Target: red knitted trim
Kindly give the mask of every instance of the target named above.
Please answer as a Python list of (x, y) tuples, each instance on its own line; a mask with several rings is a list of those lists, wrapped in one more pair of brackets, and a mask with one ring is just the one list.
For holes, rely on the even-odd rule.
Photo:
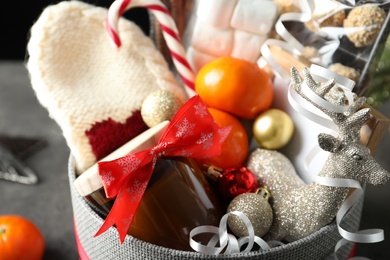
[(137, 110), (128, 118), (124, 124), (115, 121), (110, 118), (101, 122), (95, 123), (89, 130), (85, 131), (87, 137), (92, 148), (92, 150), (97, 160), (101, 159), (124, 144), (144, 131), (148, 129), (147, 125), (143, 121), (141, 114), (139, 110)]

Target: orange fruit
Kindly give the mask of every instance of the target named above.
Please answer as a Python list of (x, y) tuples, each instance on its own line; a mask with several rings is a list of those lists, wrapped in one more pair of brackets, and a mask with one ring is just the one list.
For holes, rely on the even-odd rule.
[(273, 99), (273, 85), (270, 76), (262, 69), (255, 64), (247, 61), (230, 57), (220, 57), (204, 65), (196, 76), (195, 89), (209, 107), (211, 107), (226, 111), (241, 118), (252, 119), (261, 112), (266, 110), (271, 106)]
[(25, 218), (19, 216), (13, 215), (5, 215), (0, 217), (0, 258), (3, 260), (38, 260), (42, 259), (44, 251), (45, 245), (44, 238), (39, 229), (29, 220)]
[(245, 161), (247, 157), (248, 153), (248, 138), (245, 130), (243, 126), (239, 120), (234, 116), (226, 112), (216, 109), (212, 108), (208, 108), (209, 111), (214, 118), (217, 123), (220, 127), (232, 126), (231, 132), (229, 134), (222, 145), (221, 149), (221, 153), (219, 156), (198, 160), (199, 163), (203, 164), (216, 166), (225, 169), (233, 167), (241, 167)]

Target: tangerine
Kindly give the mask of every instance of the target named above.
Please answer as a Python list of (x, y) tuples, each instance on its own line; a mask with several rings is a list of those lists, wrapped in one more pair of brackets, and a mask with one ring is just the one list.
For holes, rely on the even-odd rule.
[(247, 157), (248, 153), (248, 137), (244, 127), (240, 121), (234, 116), (226, 112), (213, 108), (207, 108), (211, 114), (214, 118), (217, 123), (220, 127), (232, 126), (231, 130), (221, 147), (221, 154), (215, 157), (198, 160), (201, 164), (212, 165), (224, 169), (236, 167), (241, 167), (245, 161)]
[(261, 112), (267, 110), (272, 104), (274, 92), (271, 77), (262, 69), (258, 67), (255, 63), (231, 57), (220, 57), (204, 65), (196, 76), (195, 89), (209, 107), (211, 107), (226, 111), (238, 117), (248, 119), (252, 119)]
[(44, 238), (39, 229), (29, 220), (23, 217), (18, 216), (14, 215), (5, 215), (0, 217), (0, 258), (3, 260), (38, 260), (42, 259), (44, 251), (45, 245)]

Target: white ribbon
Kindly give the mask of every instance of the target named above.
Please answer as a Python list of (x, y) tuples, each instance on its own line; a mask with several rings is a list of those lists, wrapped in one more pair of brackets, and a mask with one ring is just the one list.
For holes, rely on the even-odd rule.
[[(359, 243), (375, 243), (380, 242), (384, 240), (384, 231), (381, 229), (370, 229), (362, 230), (355, 232), (351, 232), (341, 227), (341, 222), (344, 217), (348, 211), (356, 202), (360, 200), (364, 193), (363, 189), (358, 181), (351, 179), (328, 178), (326, 177), (314, 176), (313, 181), (321, 185), (336, 187), (356, 188), (347, 198), (343, 203), (337, 213), (336, 218), (336, 222), (339, 233), (342, 237), (336, 245), (334, 250), (335, 254), (335, 259), (338, 259), (336, 252), (343, 246), (350, 242)], [(368, 259), (366, 258), (356, 257), (350, 259), (354, 259)]]
[[(219, 227), (211, 226), (200, 226), (192, 229), (189, 235), (190, 237), (189, 241), (191, 248), (197, 252), (213, 255), (224, 254), (232, 254), (246, 252), (250, 252), (256, 243), (262, 250), (270, 249), (270, 246), (261, 238), (255, 235), (254, 231), (253, 226), (250, 221), (245, 214), (239, 211), (233, 211), (226, 214), (221, 218), (220, 222)], [(248, 236), (242, 237), (238, 239), (233, 235), (227, 232), (227, 222), (229, 215), (235, 215), (239, 217), (244, 223), (248, 230)], [(194, 237), (200, 234), (204, 234), (207, 233), (215, 234), (209, 241), (207, 245), (204, 245), (196, 241), (195, 241)], [(246, 244), (247, 245), (245, 249), (241, 251), (241, 247)]]

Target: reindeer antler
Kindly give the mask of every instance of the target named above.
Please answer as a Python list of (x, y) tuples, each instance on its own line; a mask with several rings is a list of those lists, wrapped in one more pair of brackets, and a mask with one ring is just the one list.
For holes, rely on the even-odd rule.
[(336, 83), (334, 79), (329, 80), (325, 83), (321, 84), (315, 81), (311, 75), (309, 69), (305, 68), (303, 69), (304, 82), (302, 80), (299, 73), (294, 66), (291, 69), (291, 75), (292, 79), (291, 84), (295, 91), (313, 105), (328, 115), (331, 116), (333, 112), (327, 109), (320, 106), (308, 97), (302, 90), (302, 84), (305, 83), (310, 89), (320, 97), (334, 104), (345, 104), (346, 97), (343, 91), (339, 87), (333, 91), (331, 90), (335, 87)]
[(332, 119), (335, 124), (339, 127), (340, 134), (342, 139), (351, 140), (355, 140), (360, 138), (360, 128), (370, 117), (370, 109), (367, 108), (360, 110), (366, 99), (363, 97), (356, 98), (356, 94), (354, 97), (354, 101), (345, 112), (334, 112), (316, 103), (305, 94), (302, 88), (302, 84), (304, 83), (315, 93), (320, 97), (329, 102), (336, 105), (347, 105), (347, 100), (345, 93), (341, 88), (336, 86), (335, 80), (331, 79), (322, 84), (315, 81), (310, 73), (309, 69), (305, 68), (302, 73), (304, 77), (304, 82), (302, 79), (299, 72), (292, 66), (291, 73), (291, 85), (300, 96), (301, 96), (314, 106), (318, 108)]

